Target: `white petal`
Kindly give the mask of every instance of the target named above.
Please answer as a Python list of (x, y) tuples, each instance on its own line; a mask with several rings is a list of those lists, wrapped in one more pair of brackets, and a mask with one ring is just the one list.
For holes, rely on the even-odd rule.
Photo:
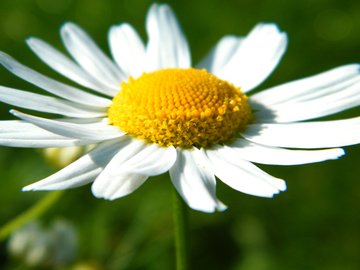
[(322, 150), (292, 150), (273, 147), (256, 144), (242, 139), (238, 139), (230, 145), (222, 147), (216, 150), (222, 155), (226, 155), (235, 162), (241, 159), (262, 164), (279, 165), (292, 165), (305, 164), (324, 161), (325, 160), (336, 159), (345, 154), (344, 150), (338, 148)]
[(146, 27), (149, 38), (146, 55), (147, 59), (147, 70), (151, 71), (163, 68), (179, 67), (180, 68), (187, 68), (191, 66), (189, 47), (188, 46), (187, 41), (178, 23), (174, 14), (168, 5), (163, 5), (153, 4), (150, 9), (147, 18)]
[(216, 183), (214, 175), (208, 167), (204, 158), (204, 154), (199, 150), (193, 149), (195, 150), (179, 150), (178, 153), (176, 162), (170, 171), (171, 179), (175, 187), (186, 203), (193, 209), (205, 212), (213, 212), (216, 210), (225, 210), (226, 207), (216, 198), (215, 189)]
[(92, 186), (92, 192), (96, 197), (108, 199), (112, 200), (129, 194), (139, 187), (147, 178), (147, 176), (129, 173), (118, 169), (119, 166), (126, 162), (146, 147), (146, 144), (138, 140), (134, 140), (124, 147), (115, 155), (102, 172), (95, 180)]
[(310, 122), (304, 123), (276, 124), (256, 124), (250, 125), (240, 134), (246, 139), (256, 143), (272, 146), (295, 148), (321, 148), (345, 146), (360, 143), (360, 117), (357, 117), (343, 120)]
[(11, 88), (0, 86), (0, 101), (15, 106), (42, 112), (53, 113), (71, 117), (89, 118), (90, 117), (101, 117), (106, 115), (106, 110), (97, 108), (91, 108), (92, 110), (87, 106), (82, 105), (78, 104), (68, 101), (56, 98), (51, 97), (28, 92)]
[(8, 55), (0, 51), (0, 63), (7, 69), (15, 75), (51, 93), (68, 100), (78, 103), (91, 106), (98, 107), (104, 107), (108, 106), (111, 102), (110, 100), (88, 93), (74, 87), (61, 83), (39, 73), (23, 65)]
[(280, 105), (271, 105), (270, 110), (261, 110), (255, 113), (255, 116), (258, 122), (278, 122), (276, 123), (285, 122), (283, 123), (306, 120), (322, 117), (343, 111), (360, 105), (360, 82), (358, 82), (337, 91), (338, 92), (330, 93), (322, 97), (318, 97), (308, 101), (300, 101), (298, 102)]
[(243, 40), (243, 37), (229, 36), (224, 36), (216, 45), (210, 52), (197, 66), (199, 68), (205, 68), (212, 73), (216, 73), (224, 67), (231, 59), (234, 54), (239, 48)]
[[(54, 183), (48, 183), (50, 178), (52, 180), (57, 178), (55, 173), (49, 177), (34, 183), (23, 188), (23, 191), (28, 191), (51, 190), (61, 190), (74, 188), (88, 184), (93, 182), (96, 177), (100, 174), (102, 168), (98, 167), (98, 168), (90, 170), (85, 172), (80, 175), (77, 174), (68, 178), (55, 181), (50, 181)], [(81, 169), (81, 167), (77, 167), (76, 169)]]
[(118, 128), (109, 125), (105, 123), (99, 123), (95, 125), (91, 124), (90, 125), (65, 122), (57, 120), (38, 117), (12, 110), (11, 113), (17, 117), (23, 120), (31, 123), (44, 129), (56, 134), (67, 137), (72, 138), (85, 140), (100, 141), (118, 138), (124, 135)]
[(0, 138), (0, 145), (5, 146), (11, 147), (32, 148), (43, 148), (60, 147), (79, 146), (91, 144), (92, 142), (87, 141), (83, 140), (73, 139), (60, 139), (56, 138), (54, 139), (50, 136), (47, 138), (25, 139), (18, 139), (17, 140), (16, 135), (10, 136), (9, 134), (9, 138)]
[(316, 96), (325, 94), (335, 92), (345, 86), (353, 83), (359, 80), (360, 68), (360, 64), (351, 64), (349, 65), (341, 66), (325, 72), (309, 77), (283, 84), (260, 92), (251, 96), (251, 100), (254, 104), (258, 103), (262, 107), (271, 107), (277, 104), (287, 104), (307, 100)]
[(82, 67), (82, 68), (99, 81), (106, 85), (113, 90), (113, 94), (117, 93), (120, 82), (126, 79), (125, 74), (116, 67), (111, 61), (99, 48), (91, 38), (78, 26), (72, 23), (66, 23), (61, 29), (61, 35), (65, 46), (73, 57)]
[(126, 146), (127, 141), (112, 140), (101, 144), (94, 149), (66, 167), (52, 175), (40, 181), (34, 183), (23, 188), (24, 191), (35, 190), (53, 190), (73, 188), (86, 184), (93, 181), (106, 165), (119, 150), (122, 147)]
[(70, 146), (91, 144), (93, 141), (85, 140), (81, 140), (73, 139), (54, 134), (38, 127), (30, 123), (14, 120), (7, 121), (0, 121), (0, 145), (14, 147), (28, 147), (35, 148), (58, 147), (65, 147)]
[(25, 131), (29, 128), (33, 128), (36, 130), (41, 130), (43, 129), (39, 128), (38, 127), (26, 122), (17, 120), (3, 120), (5, 121), (0, 121), (0, 134), (8, 132), (8, 133), (15, 132), (19, 132), (21, 133)]
[(86, 72), (74, 62), (62, 53), (51, 46), (47, 43), (34, 37), (27, 39), (27, 43), (31, 49), (39, 58), (53, 69), (59, 73), (65, 76), (75, 82), (81, 85), (89, 88), (103, 94), (108, 95), (112, 95), (114, 88), (109, 88), (104, 84), (98, 81), (93, 77)]
[(219, 77), (230, 82), (239, 87), (245, 92), (247, 92), (257, 86), (267, 78), (278, 64), (286, 48), (287, 42), (287, 37), (285, 33), (281, 32), (275, 24), (266, 24), (262, 23), (257, 25), (241, 43), (237, 51), (233, 55), (226, 65), (222, 69), (215, 73)]
[(128, 75), (133, 75), (131, 76), (138, 77), (144, 71), (145, 53), (145, 49), (144, 45), (136, 31), (135, 31), (131, 25), (124, 23), (123, 24), (116, 26), (111, 27), (109, 34), (109, 42), (111, 51), (114, 58), (119, 67)]
[(152, 176), (159, 175), (163, 173), (168, 171), (173, 165), (176, 159), (177, 154), (174, 147), (166, 147), (168, 148), (161, 147), (155, 144), (146, 144), (144, 148), (139, 152), (135, 155), (124, 162), (116, 168), (114, 168), (113, 173), (124, 172), (133, 173), (143, 175)]
[(233, 160), (231, 158), (216, 150), (207, 150), (206, 153), (211, 163), (216, 176), (222, 181), (234, 189), (247, 194), (264, 197), (270, 197), (286, 189), (286, 185), (284, 181), (274, 177), (264, 172), (250, 162), (241, 159)]
[(273, 105), (276, 106), (280, 106), (285, 105), (291, 103), (295, 104), (308, 101), (314, 101), (332, 95), (349, 88), (352, 87), (360, 82), (360, 74), (356, 75), (354, 73), (354, 76), (351, 76), (335, 83), (327, 86), (322, 87), (310, 92), (304, 92), (301, 94), (297, 96), (295, 96), (285, 102), (281, 102), (280, 104)]
[(92, 187), (92, 189), (94, 196), (112, 200), (129, 194), (139, 187), (148, 177), (148, 176), (161, 174), (169, 170), (176, 158), (176, 150), (172, 147), (165, 149), (153, 144), (154, 145), (149, 145), (142, 141), (138, 140), (134, 140), (133, 142), (122, 149), (119, 152), (111, 161), (100, 175), (96, 179)]
[[(135, 174), (121, 174), (117, 175), (112, 175), (111, 178), (108, 178), (108, 186), (105, 193), (98, 193), (93, 187), (93, 193), (96, 197), (110, 200), (114, 200), (125, 196), (130, 194), (140, 187), (147, 179), (149, 177), (147, 176)], [(94, 183), (93, 186), (94, 188)]]
[[(14, 120), (6, 120), (4, 121), (0, 121), (0, 133), (8, 133), (17, 132), (21, 133), (31, 128), (34, 129), (48, 133), (49, 132), (32, 124), (24, 121)], [(95, 128), (102, 124), (103, 123), (107, 123), (109, 119), (103, 118), (105, 119), (93, 118), (83, 119), (71, 118), (68, 118), (64, 119), (55, 119), (55, 120), (67, 123), (81, 124), (85, 124), (89, 127), (93, 127)]]

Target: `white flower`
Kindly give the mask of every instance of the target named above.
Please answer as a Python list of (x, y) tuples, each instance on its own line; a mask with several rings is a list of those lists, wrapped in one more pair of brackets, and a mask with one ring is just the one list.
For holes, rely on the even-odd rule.
[(132, 27), (126, 23), (111, 27), (109, 34), (109, 42), (114, 61), (110, 60), (96, 45), (85, 32), (73, 23), (66, 23), (61, 30), (61, 36), (65, 46), (75, 62), (40, 39), (32, 38), (27, 40), (29, 46), (43, 61), (56, 71), (83, 87), (94, 91), (85, 91), (54, 80), (24, 66), (3, 52), (0, 56), (0, 63), (15, 75), (56, 96), (47, 96), (0, 86), (0, 101), (22, 108), (60, 115), (60, 118), (51, 119), (38, 117), (12, 110), (12, 114), (22, 120), (0, 121), (0, 144), (15, 147), (65, 147), (79, 145), (97, 144), (94, 149), (60, 171), (40, 181), (25, 187), (24, 190), (51, 190), (72, 188), (92, 182), (92, 192), (97, 197), (112, 200), (129, 194), (143, 184), (149, 176), (170, 172), (171, 180), (177, 190), (191, 208), (205, 212), (226, 209), (215, 195), (216, 177), (234, 189), (251, 195), (270, 197), (286, 189), (285, 182), (267, 174), (252, 163), (283, 165), (304, 164), (339, 158), (345, 152), (338, 147), (360, 143), (360, 117), (342, 120), (302, 122), (336, 113), (360, 105), (360, 80), (358, 64), (345, 65), (315, 76), (280, 85), (253, 95), (246, 95), (268, 77), (280, 60), (286, 48), (287, 36), (274, 24), (259, 23), (246, 37), (224, 36), (202, 62), (192, 68), (188, 44), (170, 8), (166, 5), (153, 4), (148, 14), (146, 24), (149, 40), (146, 47)]

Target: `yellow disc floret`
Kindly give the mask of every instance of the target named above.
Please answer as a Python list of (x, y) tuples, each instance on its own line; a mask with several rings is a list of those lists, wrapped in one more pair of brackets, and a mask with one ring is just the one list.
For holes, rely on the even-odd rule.
[(231, 140), (237, 132), (246, 126), (251, 121), (251, 110), (246, 97), (238, 88), (226, 81), (220, 79), (204, 70), (200, 70), (191, 68), (187, 69), (174, 68), (172, 69), (164, 69), (149, 73), (145, 73), (136, 80), (130, 77), (128, 81), (121, 84), (121, 89), (115, 97), (108, 111), (108, 115), (110, 123), (130, 135), (163, 146), (173, 146), (182, 148), (199, 147), (206, 147)]

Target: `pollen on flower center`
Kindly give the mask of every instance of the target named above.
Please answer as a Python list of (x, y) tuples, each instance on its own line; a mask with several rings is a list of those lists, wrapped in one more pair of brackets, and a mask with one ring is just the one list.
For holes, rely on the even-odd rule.
[(145, 73), (136, 79), (130, 77), (128, 81), (121, 84), (121, 89), (115, 97), (108, 111), (108, 116), (110, 123), (128, 134), (162, 146), (173, 146), (182, 148), (199, 147), (206, 147), (231, 140), (237, 132), (246, 126), (251, 121), (251, 110), (246, 97), (240, 90), (228, 82), (220, 79), (204, 70), (190, 68), (188, 69), (173, 68), (171, 69), (164, 69), (149, 73)]

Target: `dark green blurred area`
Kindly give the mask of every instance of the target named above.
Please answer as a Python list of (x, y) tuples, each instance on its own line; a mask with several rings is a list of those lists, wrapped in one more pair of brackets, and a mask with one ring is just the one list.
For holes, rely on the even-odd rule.
[[(193, 269), (220, 269), (253, 270), (281, 269), (352, 270), (360, 269), (360, 146), (346, 147), (347, 155), (339, 160), (310, 165), (287, 167), (261, 166), (268, 172), (287, 181), (288, 190), (273, 199), (258, 198), (239, 193), (218, 182), (218, 197), (230, 208), (222, 213), (206, 214), (190, 210), (190, 229), (191, 257)], [(255, 1), (185, 0), (168, 2), (174, 9), (189, 40), (195, 63), (205, 55), (218, 39), (227, 34), (246, 35), (257, 22), (277, 22), (282, 30), (288, 33), (290, 42), (286, 55), (275, 72), (260, 89), (323, 71), (341, 65), (359, 61), (360, 43), (360, 2), (356, 0)], [(172, 196), (172, 186), (166, 176), (150, 178), (138, 191), (129, 196), (112, 202), (96, 199), (91, 194), (89, 186), (67, 191), (60, 201), (41, 218), (41, 222), (46, 224), (59, 217), (73, 225), (78, 235), (79, 243), (75, 261), (64, 269), (174, 269), (173, 229), (171, 204)], [(58, 34), (61, 24), (66, 21), (74, 21), (87, 30), (107, 53), (107, 31), (111, 25), (126, 21), (131, 23), (146, 40), (144, 21), (151, 1), (129, 0), (120, 1), (70, 0), (55, 1), (45, 0), (0, 0), (0, 50), (9, 53), (21, 62), (47, 75), (69, 82), (47, 67), (31, 53), (23, 41), (30, 36), (40, 37), (65, 52)], [(44, 196), (46, 192), (22, 193), (20, 188), (55, 171), (43, 159), (39, 150), (0, 147), (0, 226), (24, 211)], [(20, 260), (9, 255), (5, 241), (0, 243), (0, 269), (30, 269)], [(38, 90), (0, 68), (0, 84), (21, 89)], [(359, 115), (358, 108), (332, 117), (334, 119)], [(9, 106), (0, 104), (1, 119), (13, 119), (8, 115)]]

